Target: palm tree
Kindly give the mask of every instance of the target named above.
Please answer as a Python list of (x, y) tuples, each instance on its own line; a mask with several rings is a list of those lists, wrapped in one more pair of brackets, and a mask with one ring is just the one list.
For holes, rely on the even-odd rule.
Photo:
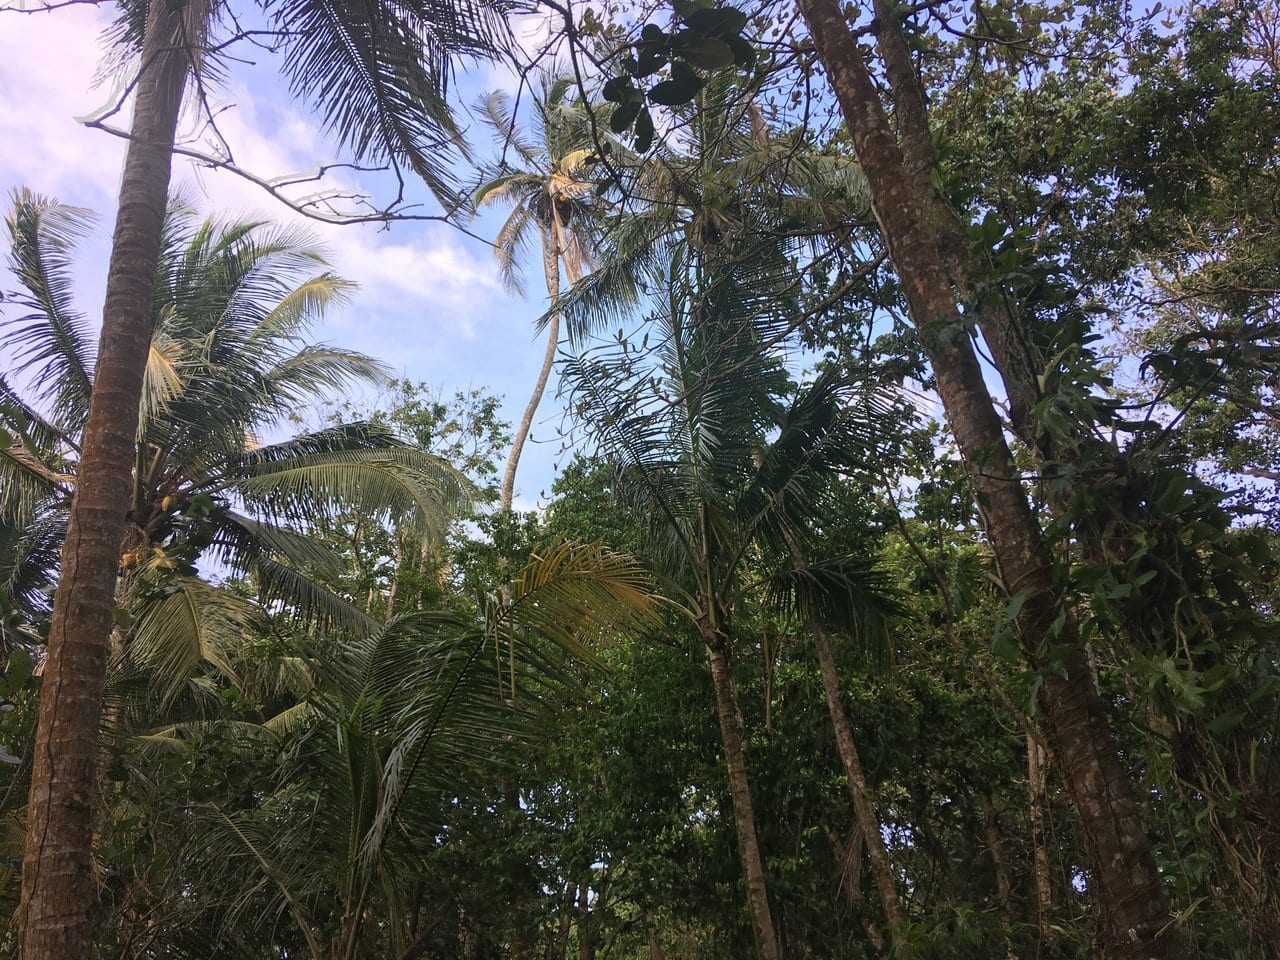
[[(201, 661), (233, 675), (226, 647), (263, 617), (264, 604), (282, 606), (315, 625), (367, 629), (371, 622), (355, 606), (320, 586), (311, 576), (340, 568), (340, 558), (307, 533), (320, 519), (352, 507), (427, 537), (469, 504), (469, 483), (436, 457), (404, 444), (385, 428), (366, 423), (341, 424), (265, 445), (253, 438), (286, 425), (291, 414), (329, 389), (382, 376), (378, 364), (358, 353), (302, 341), (308, 325), (351, 287), (330, 272), (305, 235), (254, 222), (199, 223), (185, 206), (171, 208), (160, 265), (130, 501), (124, 537), (117, 544), (117, 654), (155, 670), (167, 698), (176, 695)], [(80, 477), (86, 404), (93, 388), (91, 345), (70, 297), (70, 254), (74, 240), (91, 222), (90, 214), (21, 192), (10, 215), (11, 265), (26, 291), (14, 307), (30, 312), (5, 318), (0, 328), (0, 345), (19, 361), (16, 375), (32, 382), (29, 400), (8, 388), (0, 413), (11, 441), (0, 453), (1, 518), (8, 525), (33, 523), (27, 555), (10, 565), (12, 581), (34, 577), (33, 557), (50, 557)], [(259, 603), (208, 584), (196, 567), (201, 560), (253, 581)]]
[[(119, 936), (166, 955), (204, 957), (211, 951), (239, 956), (294, 955), (320, 960), (412, 956), (435, 933), (429, 906), (416, 902), (430, 854), (447, 844), (452, 807), (488, 789), (532, 741), (538, 712), (556, 708), (557, 693), (598, 640), (654, 626), (654, 602), (641, 571), (628, 559), (588, 543), (560, 543), (538, 550), (513, 577), (510, 601), (485, 603), (476, 611), (420, 611), (398, 616), (363, 635), (304, 639), (288, 660), (295, 700), (275, 715), (257, 724), (236, 718), (176, 720), (135, 739), (134, 756), (190, 756), (202, 739), (220, 739), (254, 759), (254, 769), (275, 768), (250, 794), (152, 809), (159, 823), (148, 840), (165, 853), (131, 882), (138, 898), (120, 918)], [(515, 647), (518, 685), (507, 686), (508, 664), (493, 657), (494, 643)], [(129, 781), (145, 790), (150, 778), (143, 762)], [(133, 812), (131, 798), (116, 799), (121, 819)]]
[[(137, 420), (148, 353), (155, 274), (161, 247), (176, 127), (184, 95), (193, 74), (205, 85), (217, 79), (215, 44), (208, 41), (222, 23), (215, 0), (184, 3), (125, 3), (120, 36), (128, 51), (140, 50), (140, 64), (133, 89), (133, 113), (108, 276), (101, 343), (64, 550), (65, 563), (55, 596), (31, 790), (22, 900), (18, 913), (26, 960), (89, 957), (90, 909), (95, 897), (91, 863), (95, 751), (123, 521), (132, 484)], [(450, 64), (456, 56), (491, 55), (501, 22), (497, 6), (476, 0), (349, 5), (277, 0), (264, 8), (279, 30), (275, 40), (294, 93), (311, 101), (329, 128), (359, 158), (410, 169), (450, 204), (453, 199), (445, 171), (457, 133), (444, 99)], [(225, 21), (238, 30), (234, 16)]]
[[(772, 136), (748, 94), (725, 76), (710, 77), (687, 127), (699, 139), (687, 152), (666, 149), (635, 172), (634, 195), (650, 202), (637, 204), (606, 233), (598, 269), (561, 300), (571, 339), (580, 341), (645, 301), (646, 292), (667, 286), (674, 264), (694, 259), (757, 267), (746, 286), (748, 298), (756, 305), (757, 352), (784, 342), (797, 328), (792, 299), (804, 280), (793, 264), (817, 260), (824, 255), (820, 245), (806, 246), (804, 238), (841, 234), (867, 219), (866, 184), (856, 166), (841, 158), (816, 154), (786, 137)], [(862, 831), (885, 918), (891, 931), (904, 921), (893, 874), (841, 694), (831, 650), (830, 623), (807, 604), (796, 611), (810, 628), (823, 680), (823, 686), (856, 823)], [(803, 542), (803, 530), (783, 529), (781, 542), (802, 587), (823, 565)], [(736, 364), (722, 357), (726, 369), (719, 376), (735, 377), (750, 366), (751, 354), (745, 351)], [(738, 184), (733, 191), (715, 189), (717, 182)], [(811, 484), (817, 482), (821, 464), (813, 463)], [(857, 563), (844, 569), (849, 576), (861, 575)]]
[(517, 130), (509, 99), (503, 92), (493, 91), (478, 105), (482, 119), (491, 128), (502, 149), (512, 151), (523, 168), (512, 169), (505, 161), (495, 175), (477, 190), (472, 201), (476, 207), (498, 202), (512, 208), (493, 245), (503, 279), (514, 292), (524, 293), (520, 260), (532, 230), (537, 232), (550, 306), (547, 315), (547, 344), (540, 372), (519, 424), (503, 476), (499, 505), (501, 512), (511, 511), (518, 463), (551, 372), (560, 337), (559, 299), (562, 270), (571, 285), (577, 283), (591, 265), (588, 244), (595, 231), (597, 211), (594, 183), (582, 177), (593, 150), (585, 117), (568, 98), (576, 86), (570, 77), (545, 81), (541, 96), (534, 101), (536, 143)]
[[(576, 407), (617, 470), (617, 489), (637, 515), (653, 517), (650, 552), (708, 655), (748, 897), (761, 956), (775, 960), (782, 956), (772, 919), (749, 782), (739, 710), (730, 668), (736, 616), (749, 596), (762, 596), (776, 608), (797, 608), (872, 639), (872, 624), (892, 607), (875, 575), (848, 557), (813, 564), (798, 556), (837, 469), (866, 455), (873, 417), (882, 414), (869, 399), (859, 402), (854, 384), (830, 372), (799, 391), (790, 382), (776, 356), (758, 346), (767, 332), (786, 322), (787, 302), (776, 295), (790, 278), (769, 255), (766, 244), (734, 256), (700, 255), (690, 249), (672, 259), (667, 275), (669, 293), (648, 331), (658, 359), (651, 364), (635, 357), (626, 344), (608, 347), (570, 362), (567, 373)], [(762, 584), (745, 575), (748, 558), (759, 555), (790, 558)]]

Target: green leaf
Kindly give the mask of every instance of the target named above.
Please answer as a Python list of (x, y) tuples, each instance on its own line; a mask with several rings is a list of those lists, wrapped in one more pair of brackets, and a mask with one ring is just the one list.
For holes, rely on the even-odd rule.
[(725, 41), (715, 38), (702, 38), (680, 45), (679, 52), (684, 60), (695, 67), (706, 70), (718, 70), (731, 66), (735, 63), (735, 55), (731, 46)]
[(651, 148), (655, 133), (654, 124), (649, 110), (645, 107), (639, 113), (636, 119), (634, 148), (637, 153), (644, 154)]
[(735, 65), (744, 69), (750, 69), (755, 65), (757, 56), (755, 46), (741, 36), (732, 36), (725, 39), (733, 52)]
[(633, 101), (625, 103), (612, 112), (609, 122), (610, 129), (616, 134), (620, 134), (627, 130), (637, 118), (643, 108), (643, 102)]
[(667, 106), (676, 106), (690, 102), (702, 87), (704, 82), (694, 71), (684, 64), (678, 62), (672, 65), (671, 78), (656, 85), (647, 93), (650, 101)]
[(606, 101), (623, 104), (633, 101), (637, 95), (634, 85), (629, 77), (619, 76), (612, 78), (606, 82), (602, 90), (602, 96)]
[(725, 37), (740, 34), (747, 24), (748, 18), (744, 13), (731, 7), (697, 10), (684, 17), (684, 21), (690, 30), (705, 36)]

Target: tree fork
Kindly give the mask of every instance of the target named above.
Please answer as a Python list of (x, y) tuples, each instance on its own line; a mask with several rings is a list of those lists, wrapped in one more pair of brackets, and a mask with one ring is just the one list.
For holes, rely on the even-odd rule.
[(92, 865), (94, 807), (97, 794), (97, 753), (109, 639), (126, 513), (130, 505), (135, 444), (145, 367), (152, 333), (152, 299), (168, 198), (173, 144), (185, 85), (207, 17), (207, 4), (200, 0), (187, 5), (150, 4), (113, 242), (95, 376), (55, 598), (36, 735), (23, 863), (21, 899), (17, 914), (23, 960), (89, 960), (92, 948), (92, 911), (97, 897)]
[(1171, 956), (1170, 916), (1137, 803), (1110, 736), (1071, 615), (1055, 630), (1059, 609), (1054, 596), (1051, 564), (1040, 529), (1028, 503), (935, 241), (924, 216), (924, 206), (863, 60), (861, 50), (835, 0), (797, 0), (820, 59), (826, 69), (869, 186), (873, 208), (903, 287), (909, 310), (931, 364), (954, 435), (977, 492), (984, 523), (1007, 594), (1025, 598), (1015, 623), (1031, 664), (1044, 668), (1049, 646), (1064, 648), (1065, 679), (1053, 670), (1046, 671), (1040, 695), (1059, 767), (1079, 816), (1093, 871), (1091, 888), (1099, 913), (1099, 935), (1106, 955), (1121, 960), (1161, 960)]

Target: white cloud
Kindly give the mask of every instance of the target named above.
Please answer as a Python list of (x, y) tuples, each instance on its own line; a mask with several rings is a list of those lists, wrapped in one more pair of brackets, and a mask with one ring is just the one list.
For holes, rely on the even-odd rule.
[(58, 195), (72, 202), (101, 207), (116, 194), (125, 145), (102, 133), (84, 128), (74, 118), (94, 113), (112, 97), (109, 87), (92, 88), (92, 79), (101, 57), (100, 36), (109, 19), (99, 8), (85, 6), (38, 14), (0, 13), (0, 176), (5, 187), (24, 184), (39, 192)]
[[(201, 211), (228, 219), (246, 215), (307, 226), (328, 250), (336, 272), (360, 285), (350, 306), (328, 317), (316, 337), (372, 354), (411, 378), (440, 384), (478, 383), (508, 397), (507, 416), (517, 417), (536, 373), (543, 345), (531, 325), (544, 306), (535, 296), (528, 304), (510, 300), (499, 289), (496, 266), (488, 246), (438, 223), (422, 222), (338, 227), (318, 224), (290, 212), (248, 181), (180, 159), (174, 164), (174, 187), (185, 190)], [(100, 212), (103, 228), (80, 252), (77, 298), (91, 317), (98, 313), (125, 142), (82, 125), (74, 118), (95, 114), (111, 99), (112, 89), (91, 87), (100, 58), (100, 36), (111, 14), (87, 5), (39, 15), (0, 13), (0, 191), (18, 184)], [(268, 62), (253, 71), (231, 63), (232, 86), (214, 95), (214, 106), (235, 105), (217, 118), (239, 165), (267, 178), (308, 172), (336, 154), (304, 107), (292, 102)], [(549, 485), (551, 447), (528, 452), (519, 484), (533, 493)], [(331, 173), (333, 188), (352, 193), (362, 186), (386, 188), (391, 181), (340, 170)], [(410, 183), (408, 201), (431, 204), (424, 188)], [(538, 43), (537, 25), (527, 25), (520, 32), (530, 45)], [(182, 125), (188, 137), (200, 131), (189, 116)], [(542, 414), (554, 417), (555, 400), (548, 396)], [(127, 126), (127, 110), (112, 120)], [(297, 187), (299, 197), (315, 186)]]

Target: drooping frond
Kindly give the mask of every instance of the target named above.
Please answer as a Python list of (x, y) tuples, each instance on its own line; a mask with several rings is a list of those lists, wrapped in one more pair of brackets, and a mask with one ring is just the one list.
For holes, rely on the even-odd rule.
[(860, 652), (870, 660), (883, 664), (892, 658), (893, 650), (888, 622), (908, 614), (903, 599), (888, 576), (864, 558), (844, 556), (809, 562), (799, 568), (789, 566), (774, 573), (765, 584), (766, 601), (775, 608), (784, 610), (801, 619), (812, 617), (827, 628), (849, 635), (859, 646)]
[[(353, 510), (410, 524), (424, 537), (439, 538), (449, 523), (470, 507), (475, 492), (464, 475), (436, 456), (396, 443), (381, 429), (365, 423), (336, 427), (252, 451), (214, 488), (233, 489), (262, 513), (304, 523), (315, 517)], [(376, 444), (369, 442), (376, 435), (382, 441)]]
[(530, 631), (587, 661), (596, 659), (590, 645), (610, 637), (652, 629), (660, 623), (657, 613), (658, 599), (647, 576), (631, 558), (613, 552), (596, 543), (567, 541), (539, 548), (511, 582), (511, 602), (501, 615), (500, 622), (508, 630), (515, 626)]
[[(494, 142), (500, 150), (512, 149), (525, 165), (536, 166), (539, 162), (539, 146), (526, 137), (515, 120), (510, 97), (505, 91), (491, 90), (475, 103), (474, 109), (480, 119), (489, 129)], [(482, 202), (478, 197), (476, 203)]]
[(72, 254), (76, 244), (94, 224), (93, 213), (21, 190), (11, 195), (12, 207), (6, 219), (10, 246), (8, 265), (24, 288), (12, 304), (22, 315), (0, 314), (0, 349), (9, 353), (31, 384), (36, 396), (49, 403), (57, 419), (71, 421), (87, 417), (94, 352), (93, 326), (75, 308), (72, 299)]
[(259, 518), (250, 517), (232, 510), (218, 510), (212, 518), (216, 525), (211, 546), (211, 556), (232, 567), (242, 566), (252, 558), (271, 555), (282, 559), (304, 571), (333, 575), (340, 574), (345, 568), (342, 558), (330, 547), (316, 538)]
[(166, 701), (173, 698), (201, 664), (208, 664), (232, 684), (239, 682), (233, 663), (233, 648), (253, 631), (261, 628), (262, 610), (254, 604), (193, 577), (178, 577), (162, 581), (159, 599), (145, 601), (132, 637), (130, 655), (153, 670), (156, 685)]
[(366, 634), (376, 628), (377, 624), (355, 605), (323, 586), (314, 579), (264, 554), (252, 558), (244, 564), (257, 589), (257, 598), (271, 614), (291, 614), (303, 622), (322, 630), (347, 631), (357, 634)]
[(362, 5), (343, 5), (324, 0), (285, 4), (276, 0), (266, 7), (286, 33), (283, 67), (295, 95), (314, 104), (326, 127), (360, 160), (393, 163), (414, 171), (445, 206), (453, 210), (458, 201), (452, 170), (462, 141), (444, 95), (452, 61), (461, 57), (491, 57), (503, 27), (499, 5), (465, 0), (455, 3), (421, 0), (394, 3), (378, 0)]

